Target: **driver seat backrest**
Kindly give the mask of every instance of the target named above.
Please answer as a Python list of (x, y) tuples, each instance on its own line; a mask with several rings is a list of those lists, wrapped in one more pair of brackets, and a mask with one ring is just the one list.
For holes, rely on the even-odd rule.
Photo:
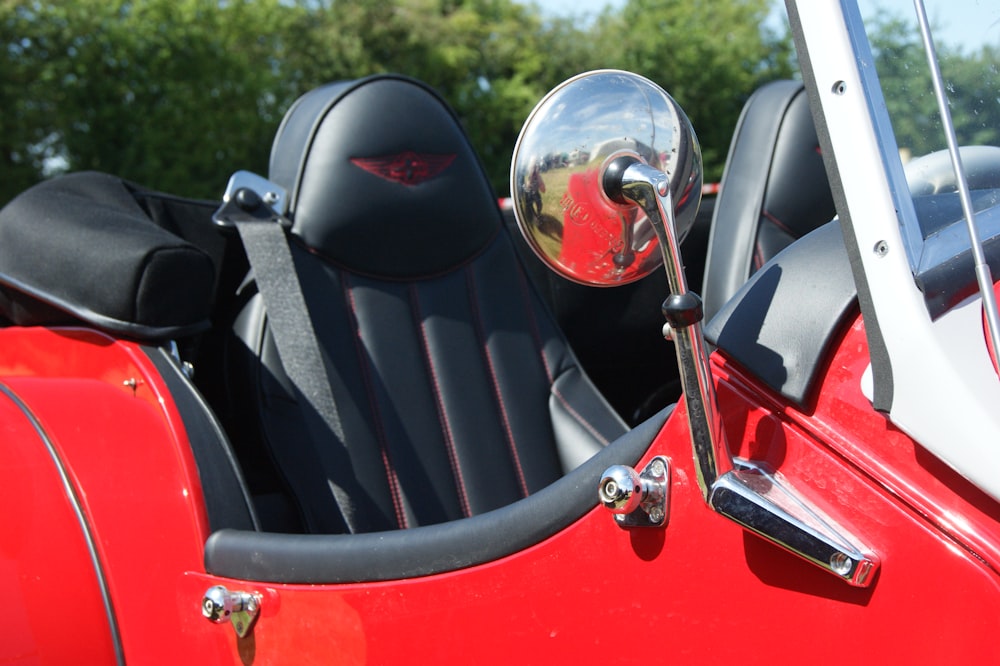
[(776, 81), (759, 88), (745, 104), (732, 140), (712, 220), (702, 292), (706, 321), (716, 314), (756, 270), (795, 240), (833, 219), (836, 212), (806, 92), (802, 83), (794, 81)]
[[(272, 460), (275, 477), (247, 475), (252, 493), (258, 496), (265, 530), (334, 533), (345, 530), (332, 487), (346, 470), (333, 468), (324, 447), (345, 447), (354, 484), (348, 486), (359, 531), (378, 531), (444, 522), (502, 507), (546, 486), (628, 430), (590, 383), (521, 266), (486, 174), (452, 110), (426, 85), (403, 77), (386, 75), (327, 85), (303, 95), (286, 114), (272, 148), (270, 179), (288, 189), (292, 226), (289, 245), (327, 370), (346, 441), (316, 441), (302, 424), (289, 381), (278, 358), (263, 304), (250, 275), (242, 290), (245, 304), (235, 320), (230, 356), (235, 404), (251, 405), (255, 417), (236, 424), (259, 473)], [(268, 509), (263, 498), (285, 494), (295, 512)]]

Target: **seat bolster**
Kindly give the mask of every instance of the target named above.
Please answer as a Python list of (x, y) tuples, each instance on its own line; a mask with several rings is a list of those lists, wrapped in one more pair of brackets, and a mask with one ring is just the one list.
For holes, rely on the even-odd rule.
[(552, 385), (549, 406), (557, 451), (564, 473), (568, 473), (589, 459), (610, 442), (627, 432), (628, 428), (614, 410), (594, 388), (578, 366), (574, 365), (556, 378)]
[(702, 290), (706, 320), (710, 319), (738, 289), (752, 272), (753, 251), (761, 217), (767, 182), (778, 134), (789, 105), (802, 90), (802, 84), (794, 81), (775, 81), (761, 88), (753, 94), (744, 107), (735, 130), (715, 207)]

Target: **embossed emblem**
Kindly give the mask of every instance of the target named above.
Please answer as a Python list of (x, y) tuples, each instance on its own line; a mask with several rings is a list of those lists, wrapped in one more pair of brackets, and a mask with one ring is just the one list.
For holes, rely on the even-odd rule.
[(351, 158), (351, 162), (368, 172), (385, 179), (409, 186), (417, 185), (435, 177), (445, 170), (455, 160), (456, 154), (419, 154), (411, 151), (407, 151), (396, 155), (367, 158)]

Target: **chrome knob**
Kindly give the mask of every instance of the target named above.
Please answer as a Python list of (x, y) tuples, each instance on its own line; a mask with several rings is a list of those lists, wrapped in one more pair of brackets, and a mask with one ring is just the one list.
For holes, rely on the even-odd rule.
[(643, 494), (642, 482), (639, 474), (634, 468), (623, 465), (615, 465), (606, 470), (599, 485), (599, 498), (604, 507), (614, 514), (629, 514), (639, 508)]
[(604, 473), (598, 487), (599, 501), (613, 516), (618, 525), (624, 527), (660, 527), (666, 524), (668, 506), (669, 484), (669, 462), (664, 456), (655, 456), (640, 472), (629, 466), (617, 465), (608, 468)]
[(202, 613), (205, 618), (214, 623), (220, 624), (229, 621), (233, 624), (234, 629), (240, 637), (245, 636), (253, 624), (259, 611), (260, 597), (256, 594), (238, 591), (231, 592), (223, 586), (219, 585), (209, 588), (203, 596), (202, 605)]

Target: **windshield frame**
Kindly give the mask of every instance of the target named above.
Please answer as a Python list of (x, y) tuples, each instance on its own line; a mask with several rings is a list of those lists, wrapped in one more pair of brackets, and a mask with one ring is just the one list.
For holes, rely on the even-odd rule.
[(858, 293), (871, 359), (871, 388), (866, 392), (875, 409), (886, 413), (899, 428), (996, 499), (1000, 500), (1000, 461), (1000, 382), (988, 351), (982, 324), (982, 302), (978, 295), (969, 296), (939, 316), (932, 318), (915, 278), (910, 258), (922, 253), (924, 238), (912, 236), (919, 225), (859, 8), (854, 0), (821, 3), (814, 0), (786, 0), (790, 23)]

